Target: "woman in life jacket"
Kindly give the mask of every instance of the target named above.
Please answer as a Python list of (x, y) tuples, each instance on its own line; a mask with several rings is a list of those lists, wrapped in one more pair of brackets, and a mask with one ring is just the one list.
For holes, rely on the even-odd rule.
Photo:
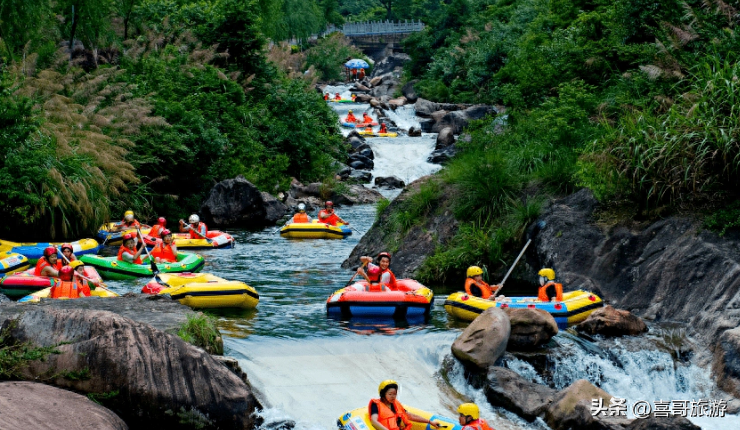
[(113, 232), (130, 229), (140, 228), (140, 224), (135, 218), (134, 212), (131, 210), (129, 210), (124, 213), (124, 218), (121, 222), (116, 224), (111, 230)]
[(43, 252), (43, 256), (38, 261), (34, 271), (34, 276), (59, 277), (59, 271), (62, 267), (61, 261), (59, 260), (56, 247), (46, 247)]
[(67, 265), (71, 262), (77, 260), (75, 255), (73, 253), (73, 245), (69, 243), (65, 243), (61, 245), (60, 249), (63, 256), (60, 261), (63, 266)]
[(56, 283), (51, 289), (50, 293), (50, 297), (54, 299), (75, 299), (81, 297), (89, 297), (91, 294), (90, 288), (86, 285), (82, 284), (79, 280), (73, 280), (74, 269), (70, 266), (65, 266), (60, 271), (59, 275), (61, 282)]
[(368, 405), (368, 413), (373, 427), (377, 430), (411, 430), (412, 421), (429, 425), (434, 428), (438, 428), (438, 424), (417, 415), (407, 412), (397, 399), (399, 385), (395, 380), (385, 380), (379, 384), (379, 399), (371, 399)]
[(325, 208), (318, 212), (318, 217), (319, 221), (323, 223), (335, 226), (340, 222), (345, 225), (349, 225), (349, 222), (342, 219), (336, 214), (334, 210), (334, 206), (332, 201), (325, 201)]
[(297, 223), (311, 223), (311, 217), (306, 214), (306, 205), (303, 203), (299, 203), (297, 207), (298, 211), (289, 221), (288, 224)]
[(459, 416), (459, 422), (462, 427), (462, 430), (493, 430), (484, 419), (480, 418), (479, 407), (473, 403), (466, 403), (459, 406), (458, 410)]
[(117, 257), (117, 261), (123, 261), (135, 264), (143, 264), (141, 257), (141, 255), (144, 251), (146, 246), (142, 245), (137, 252), (135, 245), (134, 237), (131, 233), (124, 235), (123, 239), (123, 243), (119, 249)]
[(555, 283), (555, 273), (553, 269), (549, 268), (543, 268), (538, 273), (541, 287), (539, 288), (538, 295), (538, 299), (543, 302), (558, 301), (563, 301), (563, 287), (561, 283)]
[(95, 289), (98, 284), (101, 280), (99, 279), (88, 279), (85, 275), (85, 264), (81, 261), (77, 260), (71, 262), (69, 266), (74, 270), (74, 275), (75, 279), (78, 279), (81, 284), (88, 287), (88, 289)]
[(154, 238), (160, 238), (162, 235), (162, 231), (166, 229), (166, 219), (163, 217), (159, 217), (158, 220), (157, 224), (152, 227), (148, 235)]
[(168, 262), (172, 263), (177, 262), (177, 257), (178, 253), (176, 244), (174, 243), (172, 231), (165, 229), (161, 232), (162, 236), (162, 241), (157, 243), (151, 253), (152, 257), (154, 257), (156, 263)]
[(185, 224), (184, 220), (179, 220), (181, 232), (189, 232), (189, 239), (207, 239), (207, 227), (205, 223), (201, 222), (198, 215), (192, 214), (189, 218), (188, 222), (189, 224)]
[(361, 266), (357, 272), (369, 283), (368, 291), (398, 290), (395, 274), (389, 268), (391, 261), (391, 255), (386, 252), (380, 252), (377, 257), (378, 265), (372, 264), (372, 257), (362, 256), (360, 261), (368, 266), (367, 273)]
[(491, 286), (482, 279), (483, 271), (479, 266), (472, 266), (467, 269), (467, 278), (465, 284), (465, 290), (467, 294), (485, 299), (493, 298), (493, 294), (501, 287), (497, 285)]
[(345, 119), (345, 122), (350, 123), (355, 123), (357, 122), (357, 118), (353, 115), (353, 110), (349, 109), (348, 114)]

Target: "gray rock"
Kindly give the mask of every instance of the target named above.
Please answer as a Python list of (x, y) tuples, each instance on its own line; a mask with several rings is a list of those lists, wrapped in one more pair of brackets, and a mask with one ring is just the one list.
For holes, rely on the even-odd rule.
[(75, 429), (126, 430), (128, 426), (113, 412), (82, 395), (40, 383), (19, 381), (21, 382), (0, 382), (0, 411), (2, 411), (2, 429), (27, 429), (42, 430)]
[(712, 365), (713, 372), (716, 376), (718, 387), (736, 397), (740, 397), (740, 326), (733, 329), (724, 331), (719, 338), (714, 354), (714, 359)]
[(345, 166), (345, 168), (344, 168), (338, 172), (337, 171), (337, 175), (343, 180), (346, 180), (350, 175), (352, 171), (352, 170), (349, 166)]
[(417, 101), (418, 97), (415, 91), (414, 86), (419, 80), (412, 80), (405, 84), (402, 88), (402, 92), (404, 96), (408, 101), (410, 103), (414, 103)]
[(592, 399), (603, 398), (603, 404), (609, 405), (612, 396), (603, 390), (595, 386), (585, 379), (581, 379), (557, 393), (554, 397), (552, 402), (545, 411), (545, 421), (552, 430), (587, 430), (595, 428), (599, 428), (597, 419), (591, 414), (590, 410)]
[(434, 128), (435, 124), (436, 124), (434, 120), (430, 119), (425, 119), (420, 121), (420, 126), (421, 132), (431, 133)]
[(399, 178), (394, 176), (389, 177), (376, 177), (374, 180), (375, 187), (391, 189), (401, 188), (405, 187), (405, 182)]
[(369, 148), (365, 148), (358, 152), (361, 154), (361, 155), (371, 160), (374, 160), (374, 154), (371, 148), (367, 147)]
[(518, 309), (506, 308), (506, 312), (510, 319), (511, 329), (507, 350), (527, 350), (539, 347), (549, 342), (551, 338), (558, 333), (558, 329), (557, 324), (551, 314), (546, 311), (539, 309), (520, 308)]
[(349, 155), (349, 160), (348, 164), (355, 169), (367, 169), (369, 170), (374, 168), (374, 161), (369, 158), (362, 155), (358, 153), (353, 153)]
[(416, 115), (420, 117), (426, 118), (430, 118), (432, 114), (440, 109), (438, 104), (422, 98), (418, 98), (415, 103), (415, 107)]
[(407, 99), (403, 96), (398, 98), (392, 99), (388, 101), (388, 104), (391, 109), (395, 111), (398, 108), (403, 106), (407, 103)]
[(348, 144), (355, 150), (361, 146), (365, 144), (365, 143), (364, 139), (361, 139), (356, 136), (352, 136), (347, 139)]
[(413, 137), (418, 137), (422, 135), (422, 132), (420, 128), (417, 129), (416, 127), (411, 127), (408, 131), (408, 136)]
[(502, 407), (516, 414), (529, 421), (533, 421), (538, 417), (544, 416), (546, 410), (556, 394), (556, 390), (543, 385), (531, 382), (522, 377), (510, 369), (493, 366), (489, 370), (484, 388), (484, 392), (489, 403), (494, 406)]
[[(273, 224), (272, 215), (281, 208), (271, 200), (266, 203), (261, 192), (241, 175), (233, 179), (225, 180), (216, 184), (211, 190), (208, 197), (201, 207), (201, 218), (207, 223), (213, 226), (240, 226), (250, 228), (255, 228)], [(270, 217), (268, 217), (268, 207), (270, 211)]]
[[(369, 150), (372, 151), (371, 147), (366, 143), (363, 143), (363, 144), (359, 146), (352, 151), (353, 153), (357, 153), (362, 154), (364, 150), (365, 151)], [(373, 156), (371, 159), (374, 159), (374, 153)]]
[(393, 72), (400, 73), (405, 63), (411, 60), (409, 55), (401, 53), (395, 53), (377, 62), (373, 66), (373, 70), (370, 78), (387, 74)]
[(355, 98), (356, 102), (363, 103), (369, 103), (373, 98), (371, 95), (367, 94), (360, 94)]
[(495, 364), (505, 351), (511, 330), (509, 318), (505, 312), (495, 306), (483, 312), (471, 322), (452, 344), (453, 355), (466, 365), (481, 370), (486, 370)]
[(357, 84), (352, 88), (351, 87), (350, 91), (356, 91), (365, 92), (369, 92), (370, 90), (371, 89), (361, 84)]
[(437, 137), (435, 146), (435, 150), (443, 149), (454, 144), (455, 142), (455, 138), (453, 133), (453, 129), (450, 127), (446, 127), (440, 131)]
[(662, 417), (656, 417), (652, 416), (647, 418), (633, 420), (630, 424), (625, 427), (625, 430), (701, 430), (701, 427), (695, 425), (685, 417), (678, 416)]
[(0, 294), (0, 305), (2, 305), (4, 303), (12, 303), (12, 300), (8, 298), (8, 297), (3, 294)]
[(593, 335), (598, 334), (606, 336), (613, 336), (636, 335), (649, 331), (646, 325), (640, 318), (625, 310), (614, 309), (610, 304), (591, 313), (586, 320), (576, 326), (576, 331), (583, 332)]
[(372, 178), (372, 174), (370, 172), (362, 170), (352, 170), (351, 175), (350, 173), (349, 177), (358, 181), (362, 183), (368, 183), (370, 182)]
[(375, 190), (372, 190), (361, 185), (352, 184), (347, 191), (340, 194), (336, 192), (332, 193), (331, 199), (337, 204), (343, 205), (366, 204), (376, 203), (384, 197), (380, 193)]
[(453, 158), (456, 153), (456, 149), (454, 145), (450, 145), (442, 149), (436, 150), (431, 153), (427, 160), (428, 162), (438, 164), (443, 164), (447, 162)]
[(491, 115), (496, 113), (495, 108), (485, 105), (476, 105), (460, 111), (460, 110), (447, 113), (447, 114), (437, 121), (433, 128), (433, 132), (438, 132), (447, 127), (452, 127), (454, 134), (461, 134), (470, 121), (484, 118), (487, 115)]
[(370, 86), (373, 87), (377, 86), (378, 85), (382, 82), (383, 78), (382, 76), (376, 76), (370, 80)]
[(265, 215), (264, 217), (266, 224), (271, 225), (276, 224), (278, 220), (282, 219), (289, 211), (288, 207), (282, 202), (267, 192), (261, 192), (263, 202), (265, 211)]
[(430, 116), (432, 120), (436, 123), (440, 122), (449, 112), (446, 110), (440, 110), (433, 112)]

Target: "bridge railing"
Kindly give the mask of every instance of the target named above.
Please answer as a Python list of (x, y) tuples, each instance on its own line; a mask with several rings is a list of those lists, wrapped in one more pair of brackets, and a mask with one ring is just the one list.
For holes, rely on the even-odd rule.
[(406, 34), (423, 30), (424, 24), (420, 21), (415, 21), (410, 21), (398, 22), (388, 21), (349, 23), (344, 24), (343, 27), (336, 27), (332, 25), (328, 26), (326, 30), (323, 34), (324, 35), (334, 32), (340, 32), (347, 36), (366, 36), (390, 34)]

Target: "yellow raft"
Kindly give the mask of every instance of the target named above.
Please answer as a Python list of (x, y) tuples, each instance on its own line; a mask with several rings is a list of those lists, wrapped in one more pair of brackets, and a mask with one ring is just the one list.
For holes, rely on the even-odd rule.
[[(337, 428), (347, 430), (376, 430), (370, 420), (367, 406), (347, 412), (337, 420)], [(461, 430), (458, 420), (454, 420), (450, 418), (433, 414), (407, 405), (403, 405), (404, 409), (409, 413), (415, 414), (429, 420), (433, 421), (439, 425), (438, 429), (443, 430)], [(411, 428), (406, 430), (431, 430), (431, 425), (424, 423), (412, 422)]]
[(288, 224), (281, 228), (280, 232), (281, 236), (289, 238), (308, 239), (342, 239), (352, 234), (351, 228), (342, 224), (332, 226), (315, 220), (311, 223), (296, 223)]
[[(31, 294), (22, 298), (17, 302), (22, 303), (31, 303), (38, 302), (42, 299), (48, 299), (51, 291), (51, 287), (49, 287)], [(102, 286), (99, 286), (94, 289), (95, 290), (91, 289), (91, 297), (103, 297), (101, 298), (119, 297), (118, 294)], [(67, 298), (65, 299), (58, 299), (61, 300), (70, 300)]]
[(28, 258), (23, 255), (17, 253), (6, 251), (0, 251), (0, 277), (23, 271), (29, 268), (30, 264)]
[(605, 305), (596, 294), (581, 290), (563, 293), (563, 302), (541, 302), (535, 297), (515, 297), (497, 298), (496, 302), (469, 295), (463, 292), (458, 292), (450, 295), (446, 300), (444, 306), (446, 311), (451, 315), (461, 320), (472, 321), (485, 310), (492, 307), (508, 308), (531, 308), (542, 309), (550, 313), (554, 318), (560, 329), (565, 329), (569, 326), (583, 322), (593, 311)]
[(160, 283), (154, 280), (149, 283), (142, 289), (142, 293), (168, 295), (174, 300), (178, 300), (182, 304), (194, 308), (255, 308), (259, 301), (259, 295), (254, 288), (242, 282), (226, 280), (207, 273), (182, 273), (178, 274), (159, 274)]
[(384, 137), (393, 138), (398, 137), (398, 133), (394, 132), (382, 133), (378, 133), (371, 131), (365, 131), (363, 130), (358, 132), (360, 135), (372, 137)]
[[(130, 233), (138, 236), (138, 231), (134, 228), (130, 228), (125, 230), (114, 232), (110, 231), (119, 223), (108, 223), (102, 225), (97, 232), (97, 238), (101, 244), (114, 245), (118, 245), (122, 244), (122, 239), (124, 235)], [(142, 224), (140, 228), (142, 235), (146, 235), (150, 232), (151, 228), (150, 226)]]

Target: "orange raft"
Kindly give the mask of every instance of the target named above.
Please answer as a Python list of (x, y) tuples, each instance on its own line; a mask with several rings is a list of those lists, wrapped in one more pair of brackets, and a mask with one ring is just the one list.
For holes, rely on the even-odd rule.
[(365, 280), (336, 291), (327, 300), (327, 314), (336, 315), (343, 318), (355, 316), (370, 317), (388, 317), (399, 318), (428, 315), (431, 309), (433, 298), (433, 291), (413, 279), (397, 279), (398, 290), (368, 291), (368, 284)]

